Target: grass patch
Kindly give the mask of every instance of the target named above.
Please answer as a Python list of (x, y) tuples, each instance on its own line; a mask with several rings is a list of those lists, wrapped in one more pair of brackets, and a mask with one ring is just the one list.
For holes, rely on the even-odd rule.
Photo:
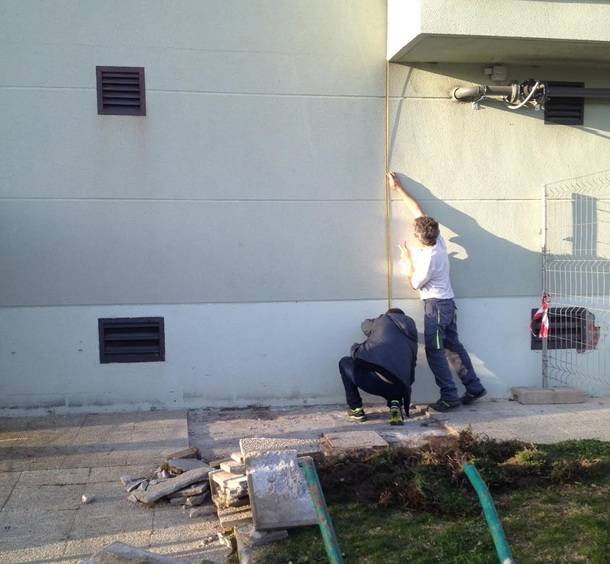
[[(500, 515), (516, 561), (520, 563), (581, 562), (604, 564), (610, 563), (610, 444), (598, 441), (571, 441), (550, 445), (533, 445), (514, 441), (500, 442), (463, 433), (457, 439), (437, 441), (419, 449), (389, 449), (375, 453), (355, 453), (339, 458), (317, 460), (318, 471), (346, 562), (364, 563), (397, 562), (422, 563), (497, 563), (494, 547), (475, 495), (462, 471), (464, 462), (473, 462), (490, 488)], [(291, 531), (288, 541), (261, 549), (258, 562), (266, 563), (310, 563), (327, 561), (318, 527)]]

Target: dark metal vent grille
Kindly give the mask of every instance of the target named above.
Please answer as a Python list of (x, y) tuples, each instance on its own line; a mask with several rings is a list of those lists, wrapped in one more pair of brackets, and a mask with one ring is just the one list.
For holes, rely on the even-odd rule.
[(579, 87), (584, 87), (584, 83), (580, 82), (548, 82), (547, 84), (551, 92), (551, 97), (545, 103), (545, 123), (550, 123), (568, 125), (583, 125), (584, 115), (584, 98), (572, 97), (569, 98), (563, 97), (552, 98), (552, 86)]
[(165, 360), (164, 325), (164, 320), (161, 316), (152, 318), (107, 318), (98, 320), (99, 332), (100, 362), (105, 363), (130, 362), (156, 362)]
[[(576, 349), (579, 353), (596, 348), (599, 337), (599, 328), (595, 324), (595, 315), (584, 307), (552, 307), (548, 309), (549, 323), (549, 333), (547, 345), (549, 350), (556, 349)], [(531, 350), (542, 350), (542, 339), (537, 336), (540, 330), (541, 320), (537, 320), (532, 322)], [(531, 318), (533, 319), (536, 309), (531, 309)]]
[(146, 115), (144, 69), (140, 67), (108, 67), (96, 66), (98, 114), (105, 115), (132, 115), (141, 116)]

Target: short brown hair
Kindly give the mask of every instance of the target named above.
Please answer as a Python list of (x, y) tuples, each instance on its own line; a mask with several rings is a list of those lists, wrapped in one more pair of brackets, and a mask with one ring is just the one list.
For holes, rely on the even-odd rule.
[(434, 218), (427, 216), (423, 216), (415, 219), (415, 235), (425, 246), (434, 246), (440, 233), (438, 223)]

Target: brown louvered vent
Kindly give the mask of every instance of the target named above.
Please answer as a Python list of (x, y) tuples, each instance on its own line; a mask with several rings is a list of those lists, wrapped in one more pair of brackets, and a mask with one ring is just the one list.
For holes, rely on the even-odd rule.
[(96, 66), (97, 86), (98, 115), (131, 115), (142, 116), (146, 115), (144, 67), (120, 67)]
[[(545, 123), (550, 124), (577, 125), (583, 125), (584, 115), (584, 98), (572, 97), (557, 97), (553, 98), (551, 93), (551, 96), (545, 103), (544, 115)], [(579, 87), (584, 87), (584, 83), (580, 82), (548, 82), (547, 84), (552, 92), (552, 86)]]
[(165, 361), (164, 322), (164, 318), (160, 317), (150, 318), (103, 318), (98, 320), (100, 363), (151, 362)]

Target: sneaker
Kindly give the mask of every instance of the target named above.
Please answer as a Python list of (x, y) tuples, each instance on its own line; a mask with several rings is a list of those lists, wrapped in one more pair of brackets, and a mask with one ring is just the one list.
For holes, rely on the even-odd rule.
[(433, 409), (439, 412), (445, 412), (458, 407), (462, 404), (460, 400), (454, 400), (450, 401), (442, 399), (439, 400), (429, 405), (428, 407)]
[(473, 402), (483, 397), (487, 394), (487, 392), (484, 388), (479, 392), (474, 394), (470, 392), (467, 391), (461, 398), (461, 403), (465, 405), (471, 404)]
[(362, 407), (358, 407), (360, 408), (350, 409), (348, 411), (348, 416), (351, 420), (359, 422), (363, 422), (367, 420), (367, 417)]
[(389, 425), (404, 425), (404, 420), (402, 411), (401, 406), (399, 401), (394, 400), (390, 402), (390, 410)]

